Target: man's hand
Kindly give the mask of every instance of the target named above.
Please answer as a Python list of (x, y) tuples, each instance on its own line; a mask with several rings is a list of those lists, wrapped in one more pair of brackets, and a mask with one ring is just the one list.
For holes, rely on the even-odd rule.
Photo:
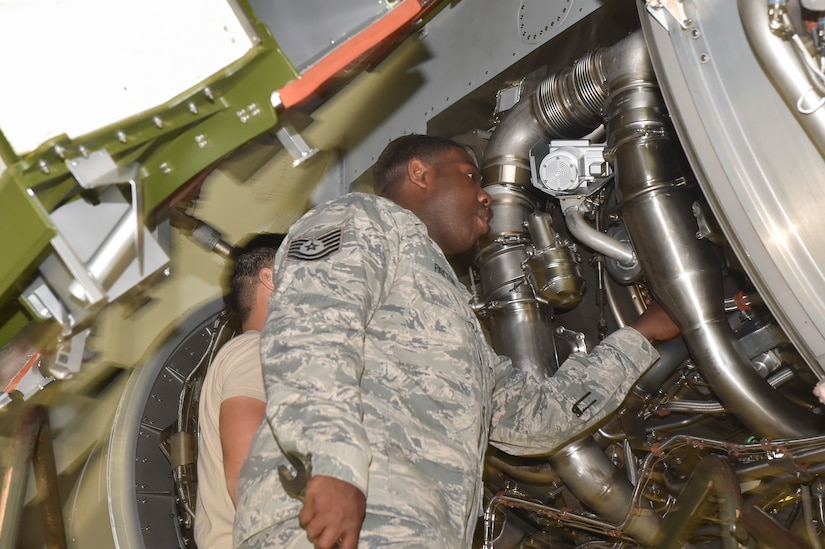
[(667, 341), (679, 335), (680, 331), (678, 327), (659, 304), (653, 302), (648, 307), (637, 319), (629, 325), (650, 341)]
[(359, 536), (366, 510), (366, 497), (358, 488), (337, 478), (321, 475), (313, 475), (308, 481), (305, 502), (298, 519), (316, 549), (357, 549)]

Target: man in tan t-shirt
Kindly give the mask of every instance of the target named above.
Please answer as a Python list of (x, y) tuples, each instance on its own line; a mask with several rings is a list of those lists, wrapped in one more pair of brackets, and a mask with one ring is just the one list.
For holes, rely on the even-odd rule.
[(253, 238), (236, 252), (234, 269), (230, 280), (232, 306), (241, 321), (242, 333), (225, 344), (220, 350), (206, 374), (200, 396), (199, 410), (198, 489), (194, 531), (196, 543), (200, 549), (231, 549), (238, 474), (249, 449), (253, 437), (263, 417), (266, 399), (259, 355), (259, 337), (267, 312), (267, 303), (273, 290), (272, 271), (275, 254), (283, 239), (283, 235), (263, 234)]

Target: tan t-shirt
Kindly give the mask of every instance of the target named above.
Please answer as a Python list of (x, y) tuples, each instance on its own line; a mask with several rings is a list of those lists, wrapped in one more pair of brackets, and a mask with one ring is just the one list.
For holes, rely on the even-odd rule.
[(197, 470), (198, 480), (196, 515), (194, 529), (195, 541), (200, 549), (232, 549), (232, 531), (235, 509), (227, 489), (223, 463), (222, 450), (219, 431), (219, 414), (221, 403), (228, 398), (244, 396), (266, 401), (259, 352), (259, 331), (250, 330), (233, 338), (220, 349), (205, 377), (199, 401), (199, 434)]

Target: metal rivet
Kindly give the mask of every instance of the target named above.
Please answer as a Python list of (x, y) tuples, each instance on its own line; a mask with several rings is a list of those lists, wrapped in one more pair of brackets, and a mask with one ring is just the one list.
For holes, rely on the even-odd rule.
[(256, 103), (251, 103), (247, 108), (247, 109), (250, 113), (252, 117), (257, 116), (260, 114), (260, 110)]
[(117, 139), (122, 143), (126, 143), (127, 142), (127, 138), (126, 134), (122, 131), (118, 131), (116, 134)]
[(242, 109), (238, 111), (237, 110), (236, 114), (242, 123), (246, 123), (249, 119), (250, 118), (245, 109)]
[(153, 116), (153, 122), (156, 127), (160, 129), (161, 128), (163, 127), (163, 121), (159, 116), (155, 116), (154, 118)]
[(65, 159), (65, 153), (66, 151), (64, 147), (60, 145), (55, 145), (54, 150), (55, 154), (61, 159)]
[(48, 164), (45, 160), (41, 159), (40, 161), (39, 159), (38, 165), (41, 171), (45, 174), (49, 174), (50, 170)]
[(700, 63), (708, 63), (710, 58), (708, 54), (706, 53), (702, 53), (699, 57)]
[(192, 114), (196, 114), (198, 113), (198, 109), (197, 105), (193, 102), (190, 102), (188, 105), (188, 109)]
[(200, 148), (205, 148), (208, 144), (206, 139), (204, 135), (200, 134), (194, 137), (197, 144)]
[(697, 39), (701, 36), (701, 32), (696, 28), (695, 28), (691, 30), (691, 36), (693, 39)]
[(80, 154), (85, 158), (88, 158), (89, 154), (89, 153), (88, 149), (84, 146), (80, 146), (79, 149)]
[(171, 168), (168, 164), (167, 162), (164, 162), (160, 164), (159, 169), (160, 169), (162, 173), (167, 174), (171, 173)]
[(214, 100), (214, 96), (212, 91), (210, 87), (206, 87), (203, 91), (204, 91), (204, 95), (211, 101)]

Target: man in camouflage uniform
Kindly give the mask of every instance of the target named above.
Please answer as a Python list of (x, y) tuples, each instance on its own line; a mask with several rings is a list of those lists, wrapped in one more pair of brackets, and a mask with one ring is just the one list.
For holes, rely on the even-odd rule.
[[(552, 378), (540, 380), (513, 369), (509, 360), (495, 356), (469, 304), (471, 296), (452, 271), (445, 255), (467, 252), (488, 229), (490, 197), (480, 186), (480, 174), (468, 152), (451, 141), (425, 136), (405, 136), (391, 143), (376, 163), (376, 190), (383, 197), (354, 193), (328, 203), (307, 214), (293, 226), (276, 259), (276, 289), (260, 342), (268, 404), (265, 421), (260, 427), (241, 474), (234, 536), (236, 545), (246, 548), (303, 547), (353, 549), (360, 547), (469, 548), (482, 502), (482, 464), (487, 441), (512, 454), (547, 453), (599, 422), (619, 405), (634, 382), (659, 356), (647, 338), (676, 335), (673, 323), (643, 315), (636, 328), (625, 328), (611, 335), (588, 355), (574, 354)], [(311, 457), (312, 473), (303, 502), (286, 495), (276, 469), (287, 463), (282, 451)], [(570, 411), (585, 393), (592, 404), (579, 418)]]

